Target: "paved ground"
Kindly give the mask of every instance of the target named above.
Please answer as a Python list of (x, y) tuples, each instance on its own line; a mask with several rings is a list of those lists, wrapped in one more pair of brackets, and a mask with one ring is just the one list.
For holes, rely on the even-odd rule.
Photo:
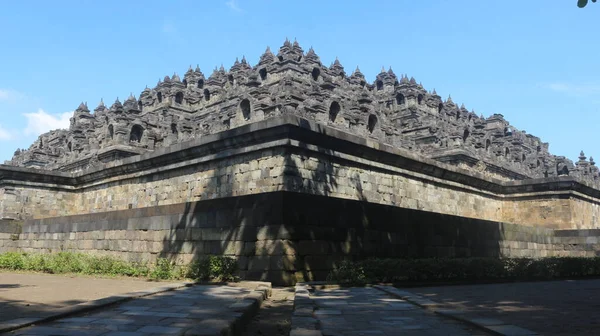
[(0, 323), (18, 318), (41, 317), (46, 316), (56, 309), (110, 296), (149, 289), (161, 286), (168, 283), (127, 278), (111, 279), (76, 276), (57, 275), (26, 273), (21, 274), (0, 272)]
[(75, 317), (63, 319), (50, 323), (22, 329), (8, 333), (12, 335), (34, 335), (38, 336), (55, 335), (69, 336), (74, 335), (132, 336), (161, 335), (182, 335), (190, 332), (194, 335), (216, 335), (223, 325), (232, 321), (239, 313), (235, 312), (235, 308), (231, 306), (252, 290), (248, 288), (227, 286), (193, 286), (132, 300), (103, 310)]
[(342, 335), (346, 336), (373, 335), (389, 336), (394, 335), (420, 335), (426, 336), (450, 335), (454, 336), (471, 335), (488, 335), (465, 324), (441, 317), (408, 302), (391, 296), (374, 288), (350, 288), (346, 289), (329, 289), (317, 290), (310, 295), (317, 307), (314, 313), (323, 335), (328, 336)]
[(460, 308), (483, 317), (494, 318), (546, 335), (600, 335), (600, 280), (578, 280), (576, 281), (563, 281), (516, 283), (481, 285), (436, 287), (424, 288), (411, 288), (409, 291), (423, 295), (435, 301), (446, 303), (445, 308)]
[(242, 336), (259, 336), (263, 335), (274, 336), (288, 336), (290, 331), (291, 316), (293, 311), (294, 289), (290, 288), (272, 288), (272, 295), (268, 300), (264, 301), (262, 306), (258, 313), (247, 327)]

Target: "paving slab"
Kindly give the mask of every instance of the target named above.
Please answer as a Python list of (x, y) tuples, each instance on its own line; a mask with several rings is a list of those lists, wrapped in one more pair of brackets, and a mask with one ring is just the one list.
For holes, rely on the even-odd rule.
[(311, 316), (306, 316), (311, 307), (305, 306), (296, 309), (301, 311), (301, 316), (292, 316), (291, 335), (319, 335), (328, 336), (381, 335), (385, 336), (398, 335), (454, 335), (458, 336), (469, 335), (490, 335), (472, 326), (442, 317), (428, 310), (374, 288), (368, 287), (358, 287), (354, 288), (336, 288), (314, 289), (309, 292), (309, 298), (312, 303), (313, 312)]
[[(495, 330), (500, 334), (513, 335), (529, 335), (536, 333), (543, 335), (559, 336), (576, 335), (600, 335), (600, 280), (593, 279), (589, 280), (571, 280), (475, 285), (411, 288), (407, 292), (424, 296), (442, 304), (441, 308), (449, 311), (454, 310), (459, 310), (473, 319), (483, 319), (477, 322)], [(513, 327), (500, 327), (499, 321)]]
[(9, 335), (145, 335), (218, 335), (226, 328), (231, 328), (246, 312), (235, 311), (236, 303), (246, 300), (256, 295), (255, 286), (236, 286), (196, 285), (189, 287), (184, 287), (171, 291), (159, 293), (108, 307), (100, 311), (90, 312), (77, 316), (58, 320), (38, 326), (33, 326), (12, 331)]
[(18, 273), (0, 272), (0, 323), (18, 319), (31, 318), (35, 319), (53, 314), (58, 309), (76, 305), (112, 296), (150, 289), (171, 284), (171, 282), (160, 282), (129, 278), (98, 278), (84, 276), (39, 274), (35, 273)]

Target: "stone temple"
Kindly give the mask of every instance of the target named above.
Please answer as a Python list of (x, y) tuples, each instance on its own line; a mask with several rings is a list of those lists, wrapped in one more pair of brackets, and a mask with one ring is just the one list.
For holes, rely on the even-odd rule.
[(102, 100), (92, 112), (85, 102), (75, 110), (69, 130), (55, 130), (42, 135), (26, 150), (17, 150), (11, 160), (0, 166), (0, 251), (16, 250), (32, 252), (75, 250), (149, 261), (165, 256), (182, 265), (203, 254), (223, 254), (238, 257), (242, 277), (286, 283), (323, 278), (334, 262), (346, 258), (384, 257), (469, 256), (513, 257), (517, 256), (596, 255), (600, 192), (599, 171), (593, 159), (581, 153), (577, 162), (549, 153), (547, 143), (510, 125), (500, 113), (485, 118), (427, 90), (413, 78), (383, 69), (370, 84), (357, 67), (349, 76), (338, 60), (326, 68), (312, 48), (305, 52), (298, 43), (286, 40), (276, 55), (268, 48), (254, 67), (243, 58), (226, 71), (222, 66), (207, 77), (196, 67), (182, 75), (165, 76), (157, 85), (107, 107)]

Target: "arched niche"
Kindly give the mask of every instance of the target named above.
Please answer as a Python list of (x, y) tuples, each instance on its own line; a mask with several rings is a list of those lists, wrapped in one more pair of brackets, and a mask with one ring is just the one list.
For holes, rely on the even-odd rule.
[(311, 75), (313, 80), (318, 81), (320, 74), (320, 69), (316, 67), (312, 69)]
[(369, 132), (369, 133), (373, 133), (377, 124), (378, 120), (377, 121), (377, 116), (373, 114), (371, 114), (368, 119), (367, 128)]
[(139, 125), (134, 125), (131, 130), (130, 135), (130, 142), (137, 142), (137, 143), (141, 142), (141, 141), (144, 131), (143, 127)]
[(397, 93), (396, 98), (396, 103), (398, 106), (402, 106), (405, 105), (406, 100), (404, 95), (401, 93)]
[(183, 102), (183, 96), (184, 98), (183, 92), (177, 92), (175, 96), (175, 103), (180, 104), (184, 103)]
[(250, 120), (251, 116), (251, 108), (250, 101), (247, 99), (243, 99), (240, 103), (240, 109), (244, 120)]
[(335, 122), (338, 115), (341, 109), (340, 104), (337, 102), (335, 101), (331, 103), (329, 110), (329, 119), (331, 122)]

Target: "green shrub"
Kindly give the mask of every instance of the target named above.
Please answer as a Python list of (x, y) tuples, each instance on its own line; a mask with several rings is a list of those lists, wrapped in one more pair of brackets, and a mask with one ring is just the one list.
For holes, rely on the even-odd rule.
[[(362, 263), (357, 263), (346, 260), (344, 260), (336, 264), (335, 265), (331, 272), (328, 274), (327, 281), (334, 281), (343, 284), (355, 284), (359, 285), (369, 282), (369, 278), (366, 276), (366, 272)], [(376, 273), (383, 277), (384, 273), (380, 267), (375, 268), (371, 268), (371, 271), (380, 271)]]
[(14, 252), (8, 252), (0, 255), (0, 268), (14, 270), (23, 270), (25, 263), (23, 254)]
[(346, 284), (359, 284), (381, 282), (408, 282), (465, 281), (492, 280), (548, 280), (561, 277), (573, 277), (600, 276), (600, 257), (587, 258), (583, 257), (550, 257), (537, 259), (524, 258), (443, 258), (405, 259), (369, 259), (358, 261), (344, 261), (337, 263), (328, 275), (328, 280)]
[(198, 280), (210, 280), (231, 281), (235, 281), (238, 268), (237, 260), (229, 257), (221, 256), (214, 256), (205, 256), (201, 257), (190, 264), (187, 269), (186, 277)]
[(202, 257), (186, 267), (181, 267), (164, 258), (159, 258), (154, 266), (143, 263), (135, 262), (127, 262), (117, 258), (106, 256), (97, 256), (73, 252), (62, 252), (47, 254), (33, 254), (14, 252), (0, 253), (0, 269), (34, 271), (57, 274), (66, 273), (77, 273), (93, 275), (104, 275), (140, 277), (148, 277), (152, 279), (161, 280), (188, 278), (199, 280), (235, 281), (239, 263), (233, 258), (221, 256), (208, 256)]
[(176, 269), (174, 264), (165, 258), (158, 258), (155, 266), (152, 270), (149, 275), (150, 279), (163, 280), (176, 278)]

